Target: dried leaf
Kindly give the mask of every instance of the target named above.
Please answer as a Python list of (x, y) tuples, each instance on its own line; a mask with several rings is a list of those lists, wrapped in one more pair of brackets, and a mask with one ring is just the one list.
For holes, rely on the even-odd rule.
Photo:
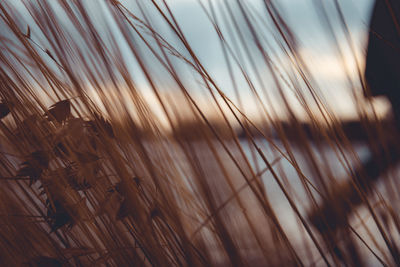
[(75, 131), (78, 135), (82, 135), (86, 132), (84, 131), (85, 127), (86, 121), (80, 118), (72, 118), (68, 120), (68, 122), (65, 127), (67, 132), (71, 133), (75, 133)]
[(29, 162), (23, 162), (21, 165), (21, 166), (16, 175), (16, 176), (25, 177), (29, 177), (30, 181), (30, 185), (31, 185), (37, 181), (41, 176), (43, 171), (43, 169), (36, 167), (38, 166), (31, 165), (31, 163)]
[(113, 187), (112, 187), (107, 191), (110, 192), (116, 192), (122, 197), (126, 197), (127, 193), (126, 187), (124, 187), (122, 182), (119, 182), (115, 184), (114, 183)]
[(95, 119), (87, 122), (87, 123), (92, 130), (95, 135), (99, 137), (100, 131), (101, 128), (110, 138), (114, 138), (115, 137), (112, 125), (111, 124), (111, 123), (102, 116), (97, 114), (94, 115)]
[(49, 162), (49, 158), (46, 152), (42, 151), (35, 151), (28, 156), (26, 161), (22, 163), (20, 168), (17, 173), (17, 176), (29, 177), (30, 181), (30, 185), (31, 185), (38, 180), (41, 176), (44, 170), (48, 168)]
[(78, 191), (84, 191), (89, 189), (92, 188), (92, 185), (84, 179), (81, 181), (73, 180), (69, 180), (69, 184), (71, 187), (72, 188)]
[(38, 165), (39, 167), (44, 168), (42, 169), (48, 168), (49, 162), (49, 157), (47, 153), (43, 151), (36, 151), (32, 153), (31, 153), (29, 157), (31, 162)]
[(69, 166), (63, 170), (65, 170), (65, 175), (68, 183), (71, 187), (72, 188), (78, 191), (81, 190), (86, 190), (92, 187), (92, 185), (84, 178), (82, 178), (78, 177), (78, 172), (70, 166)]
[(130, 214), (128, 201), (125, 199), (121, 202), (120, 206), (116, 215), (116, 219), (119, 220), (121, 220), (126, 217)]
[(67, 119), (70, 115), (71, 111), (71, 107), (70, 102), (69, 100), (64, 100), (60, 101), (51, 106), (48, 111), (49, 114), (48, 119), (51, 121), (55, 120), (54, 119), (58, 122), (61, 123), (67, 120)]
[(73, 221), (72, 218), (68, 212), (64, 207), (59, 201), (55, 200), (54, 203), (54, 208), (50, 205), (48, 205), (47, 216), (47, 218), (51, 228), (51, 232), (53, 232), (59, 229), (64, 226), (68, 226), (70, 229), (73, 225)]
[(68, 150), (66, 146), (62, 142), (58, 142), (53, 149), (54, 154), (58, 157), (61, 158), (65, 157), (64, 156), (64, 155), (68, 156), (70, 155)]
[(7, 116), (10, 112), (10, 110), (7, 104), (6, 104), (2, 102), (0, 102), (0, 119), (2, 119)]

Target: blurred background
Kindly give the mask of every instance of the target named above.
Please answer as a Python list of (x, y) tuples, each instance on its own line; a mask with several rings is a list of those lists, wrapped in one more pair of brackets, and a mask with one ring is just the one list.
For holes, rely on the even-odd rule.
[[(291, 266), (297, 265), (316, 266), (348, 264), (352, 266), (363, 263), (367, 266), (388, 265), (400, 262), (397, 246), (400, 228), (397, 212), (400, 206), (398, 168), (386, 173), (390, 164), (383, 160), (392, 132), (388, 102), (383, 98), (367, 99), (364, 95), (364, 73), (372, 0), (245, 0), (198, 0), (18, 1), (1, 1), (0, 44), (2, 119), (0, 126), (3, 137), (1, 160), (5, 199), (14, 204), (2, 207), (10, 230), (0, 232), (13, 240), (14, 235), (24, 241), (15, 242), (15, 257), (0, 254), (6, 263), (21, 264), (40, 255), (77, 266), (94, 265), (99, 262), (113, 266), (128, 266), (133, 261), (139, 266), (199, 265), (210, 266)], [(324, 208), (334, 229), (327, 236), (318, 220), (318, 208)], [(361, 179), (365, 162), (370, 164), (374, 177), (367, 181), (371, 189), (351, 183)], [(24, 255), (24, 247), (35, 247)], [(42, 220), (33, 224), (29, 218), (37, 218)], [(14, 219), (12, 208), (20, 211)], [(47, 247), (36, 240), (44, 240)], [(0, 243), (11, 251), (11, 246)]]

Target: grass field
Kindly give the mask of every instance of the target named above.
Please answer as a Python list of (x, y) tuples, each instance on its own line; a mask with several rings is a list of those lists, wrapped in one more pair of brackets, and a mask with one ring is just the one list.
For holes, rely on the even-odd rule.
[[(340, 30), (332, 30), (330, 18), (320, 19), (330, 37), (345, 36), (353, 68), (349, 69), (343, 54), (343, 44), (336, 44), (338, 59), (347, 78), (348, 96), (344, 100), (354, 104), (356, 119), (364, 133), (364, 143), (353, 142), (335, 111), (335, 104), (325, 98), (291, 28), (286, 22), (285, 14), (271, 1), (260, 1), (258, 10), (248, 1), (198, 1), (198, 12), (204, 12), (216, 34), (230, 87), (219, 86), (218, 72), (209, 69), (205, 56), (198, 56), (197, 45), (189, 42), (167, 1), (56, 1), (34, 0), (21, 2), (5, 1), (0, 3), (0, 120), (0, 266), (326, 266), (394, 266), (400, 264), (399, 243), (399, 188), (395, 170), (375, 174), (380, 169), (396, 161), (396, 132), (363, 96), (363, 64), (338, 2), (332, 0), (332, 10), (326, 10), (322, 2), (314, 1), (319, 12), (330, 12), (339, 18)], [(366, 169), (361, 163), (373, 155)]]

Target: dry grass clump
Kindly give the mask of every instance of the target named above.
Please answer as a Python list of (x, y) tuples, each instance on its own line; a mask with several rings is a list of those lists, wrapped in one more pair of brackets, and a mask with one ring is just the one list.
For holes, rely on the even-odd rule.
[[(386, 198), (375, 187), (375, 179), (366, 186), (353, 166), (360, 166), (360, 159), (341, 129), (339, 121), (324, 103), (298, 51), (295, 37), (272, 2), (264, 1), (264, 18), (246, 1), (199, 2), (217, 32), (237, 99), (229, 98), (197, 56), (166, 1), (137, 1), (130, 10), (118, 1), (54, 1), (37, 0), (18, 3), (0, 2), (1, 31), (0, 42), (0, 126), (1, 136), (0, 171), (0, 262), (2, 266), (231, 266), (360, 265), (372, 260), (385, 265), (398, 264), (398, 187), (391, 187), (398, 182), (390, 178), (381, 183), (388, 194)], [(248, 90), (262, 117), (262, 125), (272, 125), (273, 134), (260, 129), (246, 114), (246, 108), (240, 100), (240, 90)], [(325, 150), (333, 151), (334, 158), (349, 177), (356, 177), (353, 185), (342, 190), (343, 200), (333, 199), (341, 186)], [(188, 73), (196, 80), (219, 121), (214, 123), (191, 89), (194, 84)], [(307, 135), (288, 99), (293, 93), (313, 127)], [(276, 116), (277, 112), (275, 100), (291, 126), (297, 131), (295, 143)], [(290, 68), (281, 63), (271, 43), (277, 42), (290, 63)], [(277, 97), (270, 97), (262, 69), (273, 82)], [(266, 21), (274, 34), (274, 41), (259, 30)], [(365, 218), (353, 219), (361, 211), (347, 205), (368, 207)], [(322, 203), (331, 203), (328, 216), (320, 217)], [(360, 104), (359, 111), (368, 126), (367, 108)], [(153, 95), (151, 102), (141, 88), (144, 83)], [(236, 83), (240, 75), (246, 86), (239, 90)], [(156, 28), (157, 22), (168, 28), (168, 34)], [(236, 126), (243, 134), (244, 140), (238, 140)], [(315, 213), (310, 222), (307, 214), (311, 209)], [(315, 136), (313, 143), (307, 138), (310, 134)], [(383, 152), (378, 149), (378, 155), (388, 155)], [(158, 117), (155, 107), (163, 114)], [(170, 100), (179, 95), (179, 101)]]

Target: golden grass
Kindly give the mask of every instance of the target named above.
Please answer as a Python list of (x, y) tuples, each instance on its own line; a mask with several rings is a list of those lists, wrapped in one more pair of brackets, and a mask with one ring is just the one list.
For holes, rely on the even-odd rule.
[[(104, 21), (95, 20), (89, 1), (51, 1), (39, 0), (23, 2), (33, 20), (28, 23), (11, 2), (0, 2), (2, 35), (0, 57), (0, 118), (1, 143), (0, 164), (0, 266), (264, 266), (363, 265), (371, 259), (382, 265), (399, 265), (398, 239), (400, 224), (398, 217), (398, 182), (390, 177), (382, 182), (386, 196), (374, 186), (376, 177), (368, 178), (374, 167), (389, 164), (384, 158), (394, 149), (384, 149), (388, 139), (379, 126), (380, 122), (366, 115), (370, 107), (362, 106), (358, 90), (353, 94), (361, 119), (365, 122), (378, 163), (370, 162), (372, 170), (354, 171), (361, 162), (332, 111), (326, 105), (300, 53), (292, 31), (271, 1), (265, 1), (263, 17), (245, 1), (212, 1), (200, 3), (219, 36), (221, 48), (237, 99), (229, 98), (195, 53), (166, 1), (136, 1), (134, 13), (117, 0), (99, 1)], [(284, 66), (261, 29), (266, 19), (271, 22), (270, 27), (291, 67)], [(256, 123), (246, 115), (246, 107), (240, 100), (240, 90), (247, 90), (263, 119)], [(301, 121), (288, 100), (293, 93), (311, 124), (311, 142), (301, 125)], [(340, 181), (324, 152), (328, 147), (354, 183)], [(197, 81), (216, 114), (211, 118), (194, 94), (192, 79)], [(281, 195), (294, 218), (285, 222), (273, 196), (276, 192)], [(277, 119), (274, 100), (278, 102), (296, 135), (286, 133), (281, 121)], [(158, 32), (148, 10), (159, 16), (157, 22), (168, 28), (173, 37)], [(143, 80), (154, 96), (151, 104), (139, 87)], [(273, 82), (277, 97), (272, 97), (264, 76), (266, 72)], [(366, 218), (350, 219), (359, 216), (357, 206), (367, 207)], [(238, 88), (236, 70), (246, 82), (246, 88)], [(351, 36), (342, 17), (344, 31), (351, 46)], [(154, 114), (154, 105), (162, 111), (163, 119)], [(243, 132), (245, 140), (238, 140), (236, 127)], [(292, 172), (288, 174), (283, 164), (291, 166)], [(174, 86), (166, 92), (165, 84)], [(270, 125), (267, 130), (259, 125)]]

